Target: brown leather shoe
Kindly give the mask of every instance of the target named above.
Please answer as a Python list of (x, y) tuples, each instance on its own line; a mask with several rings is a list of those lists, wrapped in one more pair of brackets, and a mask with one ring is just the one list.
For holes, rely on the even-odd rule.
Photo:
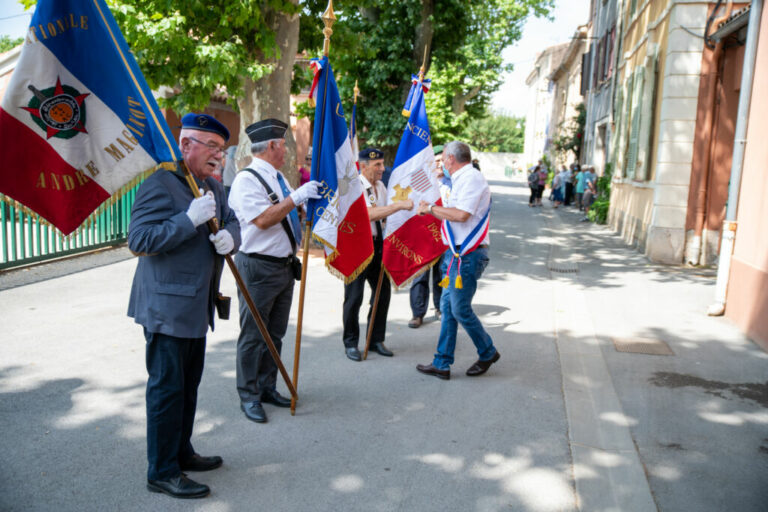
[(488, 370), (491, 365), (500, 359), (500, 355), (497, 350), (493, 357), (489, 360), (485, 361), (479, 360), (474, 363), (466, 372), (466, 376), (478, 376), (484, 374)]
[(434, 376), (444, 380), (450, 380), (450, 370), (442, 370), (435, 367), (431, 364), (427, 365), (423, 365), (419, 364), (416, 368), (421, 373)]
[(413, 328), (417, 328), (421, 326), (423, 322), (423, 317), (414, 317), (408, 322), (408, 327)]

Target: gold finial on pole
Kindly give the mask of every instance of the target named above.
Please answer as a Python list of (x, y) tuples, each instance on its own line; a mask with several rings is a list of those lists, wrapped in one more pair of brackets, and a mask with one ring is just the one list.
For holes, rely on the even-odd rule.
[(419, 78), (421, 82), (423, 80), (426, 69), (427, 58), (428, 54), (428, 46), (425, 46), (423, 62), (421, 67), (419, 71)]
[(360, 91), (358, 87), (358, 80), (356, 79), (355, 85), (353, 90), (354, 94), (354, 103), (356, 104), (358, 96)]
[(336, 20), (337, 19), (333, 11), (333, 5), (332, 0), (329, 1), (326, 11), (323, 13), (322, 18), (325, 28), (323, 29), (323, 33), (325, 37), (323, 48), (323, 53), (326, 57), (329, 55), (330, 43), (330, 38), (333, 33), (332, 27)]

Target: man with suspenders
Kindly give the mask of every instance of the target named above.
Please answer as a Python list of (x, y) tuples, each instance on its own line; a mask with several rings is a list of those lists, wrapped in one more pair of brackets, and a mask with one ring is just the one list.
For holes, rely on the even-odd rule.
[[(241, 227), (242, 244), (235, 258), (235, 262), (276, 347), (280, 351), (288, 323), (295, 280), (300, 278), (300, 264), (295, 252), (301, 244), (301, 231), (297, 209), (310, 198), (319, 198), (317, 181), (310, 181), (293, 191), (279, 170), (285, 159), (285, 133), (289, 125), (276, 119), (266, 119), (248, 126), (245, 133), (250, 137), (253, 158), (249, 166), (241, 170), (234, 179), (229, 197), (229, 203), (236, 215)], [(270, 403), (280, 407), (290, 407), (291, 400), (280, 395), (276, 389), (277, 367), (240, 292), (238, 292), (241, 331), (237, 342), (236, 379), (241, 408), (248, 419), (262, 424), (268, 419), (261, 403)]]

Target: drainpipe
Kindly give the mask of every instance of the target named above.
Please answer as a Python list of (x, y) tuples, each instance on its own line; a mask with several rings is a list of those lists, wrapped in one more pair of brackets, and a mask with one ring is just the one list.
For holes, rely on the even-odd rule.
[[(708, 140), (705, 158), (698, 181), (695, 214), (694, 235), (687, 259), (687, 263), (695, 265), (699, 264), (703, 250), (703, 233), (706, 221), (710, 185), (716, 140), (714, 135), (717, 119), (717, 80), (721, 73), (721, 62), (723, 54), (724, 41), (720, 40), (715, 45), (712, 58), (712, 68), (709, 76), (707, 101), (706, 105), (707, 111), (707, 119), (705, 123), (708, 129)], [(714, 20), (710, 26), (716, 29), (719, 24), (727, 20), (732, 10), (732, 1), (729, 0), (723, 15)]]
[(728, 199), (718, 266), (718, 270), (715, 293), (715, 301), (708, 309), (708, 315), (713, 316), (724, 315), (730, 268), (736, 234), (738, 203), (744, 159), (748, 118), (751, 98), (758, 39), (763, 4), (763, 0), (752, 0), (745, 49), (736, 127), (735, 126), (734, 147)]

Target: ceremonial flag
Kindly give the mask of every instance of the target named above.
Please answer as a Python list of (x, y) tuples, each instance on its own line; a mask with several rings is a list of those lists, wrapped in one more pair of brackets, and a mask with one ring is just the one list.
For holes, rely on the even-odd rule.
[[(425, 79), (419, 80), (419, 75), (412, 75), (412, 84), (402, 112), (402, 116), (409, 118), (416, 103), (415, 91), (420, 88), (425, 94), (430, 89), (431, 83), (431, 79)], [(419, 87), (419, 83), (422, 85)]]
[(163, 162), (172, 162), (179, 159), (178, 149), (136, 62), (104, 1), (39, 0), (19, 60), (1, 104), (0, 115), (0, 159), (3, 169), (0, 179), (0, 191), (33, 210), (65, 234), (71, 233), (105, 200)]
[(399, 146), (388, 188), (389, 202), (412, 199), (415, 206), (413, 210), (401, 210), (387, 218), (385, 239), (383, 249), (383, 265), (395, 287), (401, 287), (430, 266), (444, 253), (446, 248), (440, 235), (441, 222), (432, 215), (418, 216), (417, 206), (421, 200), (441, 205), (439, 186), (432, 173), (434, 166), (434, 152), (432, 147), (429, 125), (424, 100), (425, 90), (417, 85), (414, 91), (413, 107)]
[(356, 167), (359, 171), (359, 146), (357, 133), (356, 110), (356, 100), (353, 104), (353, 108), (352, 113), (350, 124), (350, 138), (352, 147), (352, 151)]
[(315, 116), (311, 178), (322, 183), (320, 199), (309, 201), (309, 214), (311, 221), (313, 237), (325, 245), (326, 265), (332, 273), (344, 278), (345, 282), (350, 282), (369, 264), (373, 256), (373, 246), (371, 230), (361, 182), (359, 178), (336, 83), (328, 58), (324, 55), (323, 59), (312, 59), (311, 66), (315, 71), (317, 98)]

